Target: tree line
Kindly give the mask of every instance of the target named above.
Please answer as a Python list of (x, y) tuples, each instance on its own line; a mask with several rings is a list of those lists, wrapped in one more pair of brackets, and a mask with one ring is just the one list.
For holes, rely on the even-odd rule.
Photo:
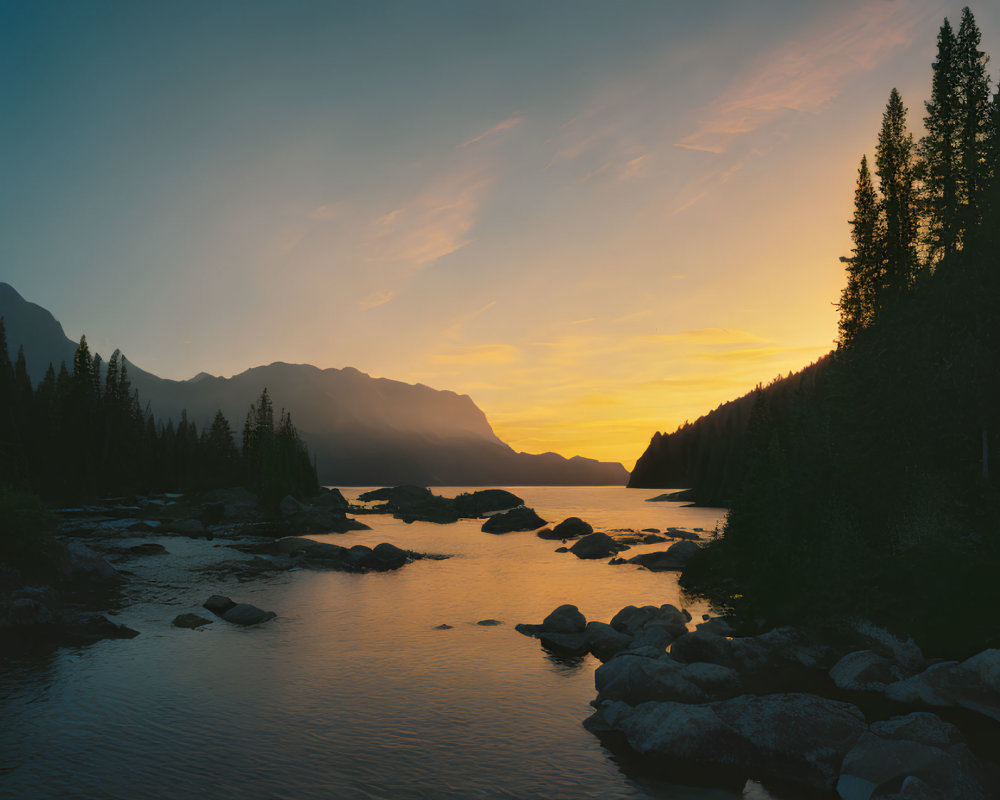
[(10, 357), (4, 325), (0, 317), (0, 485), (30, 490), (50, 502), (74, 502), (94, 497), (132, 495), (154, 491), (194, 491), (243, 485), (258, 493), (264, 506), (274, 507), (287, 494), (306, 496), (318, 493), (317, 471), (287, 411), (282, 410), (276, 424), (273, 407), (266, 388), (245, 419), (241, 448), (237, 446), (230, 423), (219, 409), (211, 425), (200, 433), (183, 411), (179, 421), (157, 422), (151, 410), (143, 406), (130, 381), (126, 361), (116, 349), (105, 365), (99, 355), (91, 355), (85, 336), (81, 338), (70, 369), (63, 361), (57, 371), (51, 363), (37, 388), (32, 385), (22, 347), (13, 362)]
[(947, 20), (941, 26), (922, 138), (916, 144), (906, 126), (906, 110), (897, 91), (891, 91), (877, 140), (874, 179), (862, 157), (851, 224), (853, 253), (846, 261), (848, 282), (840, 301), (840, 339), (821, 380), (794, 403), (774, 403), (763, 393), (748, 421), (743, 437), (741, 478), (721, 537), (704, 548), (683, 573), (681, 586), (744, 621), (762, 617), (772, 622), (829, 622), (861, 616), (913, 635), (931, 654), (953, 656), (1000, 644), (1000, 633), (980, 612), (1000, 604), (1000, 517), (1000, 484), (994, 464), (1000, 413), (1000, 90), (990, 93), (988, 63), (972, 13), (965, 8), (957, 35)]

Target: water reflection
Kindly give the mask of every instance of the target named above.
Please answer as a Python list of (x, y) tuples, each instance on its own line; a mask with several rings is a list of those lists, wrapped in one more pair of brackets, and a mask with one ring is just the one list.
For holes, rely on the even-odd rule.
[[(575, 603), (588, 618), (607, 621), (625, 604), (682, 604), (673, 576), (553, 552), (557, 544), (528, 534), (488, 535), (473, 521), (438, 525), (367, 516), (373, 530), (317, 538), (348, 545), (389, 541), (407, 549), (457, 554), (447, 561), (418, 561), (394, 573), (361, 575), (300, 570), (246, 583), (203, 572), (209, 566), (241, 555), (214, 542), (144, 536), (167, 546), (170, 557), (134, 559), (126, 606), (116, 620), (142, 632), (135, 640), (102, 642), (79, 651), (61, 651), (46, 662), (18, 662), (3, 668), (0, 716), (3, 721), (0, 797), (37, 800), (71, 796), (173, 798), (418, 798), (523, 797), (624, 798), (669, 797), (706, 800), (737, 795), (684, 789), (641, 776), (634, 779), (580, 723), (592, 710), (594, 658), (550, 652), (513, 629), (518, 622), (538, 622), (561, 603)], [(648, 493), (619, 489), (514, 489), (551, 522), (578, 515), (598, 527), (712, 527), (718, 512), (643, 502)], [(277, 612), (279, 618), (261, 627), (240, 630), (219, 621), (194, 632), (170, 627), (174, 615), (193, 610), (215, 592)], [(499, 626), (476, 625), (487, 617), (501, 621)], [(633, 553), (665, 547), (637, 546)]]

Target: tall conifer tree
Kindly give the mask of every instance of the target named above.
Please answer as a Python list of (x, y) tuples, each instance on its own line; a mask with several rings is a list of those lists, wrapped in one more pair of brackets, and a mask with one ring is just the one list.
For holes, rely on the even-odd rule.
[(882, 283), (882, 243), (884, 236), (879, 211), (879, 204), (868, 166), (867, 157), (863, 156), (860, 164), (855, 199), (855, 212), (850, 222), (853, 245), (853, 257), (847, 259), (847, 284), (842, 295), (840, 306), (840, 343), (845, 346), (850, 345), (860, 330), (871, 323), (875, 315), (879, 288)]
[(967, 6), (963, 11), (957, 39), (957, 95), (960, 124), (959, 129), (959, 170), (960, 196), (959, 225), (963, 240), (982, 223), (983, 198), (986, 188), (986, 144), (988, 132), (990, 104), (990, 83), (987, 70), (988, 56), (980, 49), (981, 35), (970, 10)]
[(912, 284), (916, 270), (916, 214), (914, 199), (913, 140), (906, 126), (906, 111), (898, 90), (894, 88), (891, 92), (883, 118), (876, 151), (876, 172), (879, 178), (883, 213), (885, 224), (883, 262), (883, 278), (878, 305), (884, 305), (906, 292)]

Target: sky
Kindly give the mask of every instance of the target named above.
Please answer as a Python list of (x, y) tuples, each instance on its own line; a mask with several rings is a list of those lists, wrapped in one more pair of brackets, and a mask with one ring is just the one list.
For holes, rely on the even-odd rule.
[[(655, 431), (668, 431), (779, 375), (801, 368), (833, 348), (858, 162), (873, 147), (889, 90), (898, 86), (918, 137), (941, 23), (947, 15), (957, 29), (962, 4), (923, 0), (645, 2), (569, 0), (419, 2), (6, 2), (0, 11), (0, 276), (105, 355), (119, 347), (132, 362), (165, 378), (186, 379), (202, 371), (225, 376), (274, 361), (357, 368), (370, 374), (471, 395), (500, 437), (519, 450), (617, 460), (630, 469)], [(972, 4), (995, 81), (1000, 60), (1000, 4)]]

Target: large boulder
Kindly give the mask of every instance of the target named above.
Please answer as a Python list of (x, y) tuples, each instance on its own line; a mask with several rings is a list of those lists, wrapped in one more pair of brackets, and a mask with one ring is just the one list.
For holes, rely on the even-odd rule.
[(870, 650), (863, 650), (847, 654), (837, 662), (830, 671), (830, 677), (839, 689), (854, 691), (884, 691), (887, 685), (901, 678), (899, 669), (887, 659)]
[(427, 488), (410, 485), (405, 485), (374, 490), (359, 495), (359, 500), (366, 502), (384, 501), (384, 509), (405, 522), (426, 521), (442, 524), (456, 522), (459, 517), (455, 502), (450, 499), (434, 494)]
[(598, 693), (598, 701), (612, 700), (621, 701), (633, 706), (648, 701), (671, 701), (689, 703), (701, 703), (733, 696), (739, 692), (741, 686), (738, 674), (730, 669), (711, 664), (682, 664), (666, 656), (649, 658), (625, 652), (607, 662), (595, 671), (595, 683)]
[(619, 653), (630, 648), (632, 644), (632, 637), (613, 628), (610, 624), (598, 621), (587, 622), (586, 632), (588, 646), (591, 653), (601, 661), (607, 661)]
[(269, 621), (277, 616), (274, 612), (268, 611), (264, 611), (250, 604), (244, 603), (235, 605), (221, 615), (222, 619), (233, 624), (244, 626), (254, 625)]
[(866, 731), (865, 716), (856, 706), (808, 694), (783, 693), (759, 697), (746, 695), (714, 705), (715, 712), (724, 723), (741, 738), (751, 743), (755, 753), (753, 766), (763, 778), (773, 778), (822, 790), (831, 790), (836, 782), (844, 757)]
[(632, 605), (627, 606), (619, 611), (612, 619), (610, 623), (613, 628), (634, 637), (647, 628), (652, 627), (663, 628), (673, 640), (688, 633), (687, 623), (690, 619), (689, 615), (670, 604), (665, 604), (658, 607), (650, 605), (639, 607)]
[(543, 621), (542, 630), (555, 633), (583, 633), (587, 626), (587, 620), (575, 605), (569, 604), (564, 604), (552, 611)]
[(945, 749), (922, 742), (901, 738), (884, 738), (874, 733), (864, 733), (844, 758), (837, 784), (837, 791), (842, 800), (868, 800), (874, 796), (884, 796), (903, 784), (906, 779), (915, 777), (940, 800), (985, 800), (991, 796), (983, 783), (981, 769), (967, 748), (960, 744)]
[(280, 502), (278, 508), (279, 514), (283, 517), (289, 517), (306, 510), (306, 506), (291, 495), (286, 495)]
[(532, 531), (542, 527), (546, 524), (545, 520), (538, 516), (534, 510), (528, 507), (520, 506), (520, 507), (492, 516), (482, 525), (482, 531), (489, 533), (498, 534), (519, 531)]
[(592, 559), (603, 558), (615, 554), (625, 548), (604, 532), (595, 532), (581, 538), (570, 547), (570, 552), (582, 559)]

